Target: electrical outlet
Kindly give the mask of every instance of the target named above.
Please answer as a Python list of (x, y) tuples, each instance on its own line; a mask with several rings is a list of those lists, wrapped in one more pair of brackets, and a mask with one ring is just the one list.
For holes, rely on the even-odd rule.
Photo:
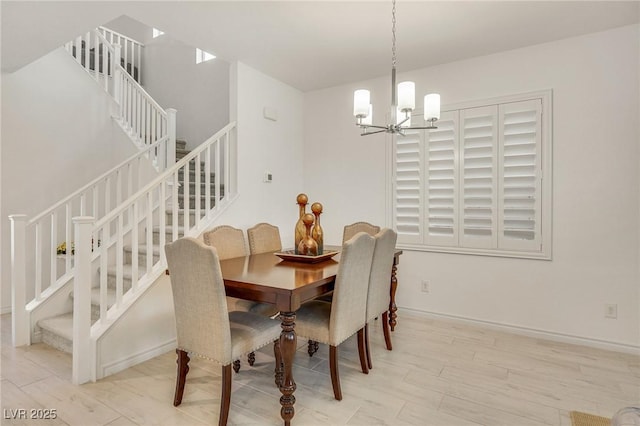
[(271, 183), (273, 179), (273, 176), (271, 172), (269, 171), (265, 171), (264, 173), (264, 177), (263, 181), (266, 183)]
[(428, 280), (422, 280), (421, 285), (421, 291), (427, 293), (431, 292), (430, 291), (430, 281)]
[(617, 319), (617, 304), (605, 304), (605, 318), (616, 319)]

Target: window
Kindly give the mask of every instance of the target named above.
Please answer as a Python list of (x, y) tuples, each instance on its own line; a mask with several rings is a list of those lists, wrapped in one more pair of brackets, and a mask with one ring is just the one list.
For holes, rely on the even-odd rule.
[[(550, 259), (551, 253), (551, 91), (464, 104), (445, 109), (437, 123), (438, 130), (406, 130), (406, 136), (395, 137), (394, 204), (394, 217), (400, 246), (421, 250)], [(415, 126), (423, 125), (421, 113), (412, 117)]]
[(196, 64), (211, 60), (216, 58), (216, 56), (212, 54), (202, 50), (198, 48), (196, 48)]
[(154, 28), (152, 30), (152, 38), (156, 38), (164, 34), (164, 32), (158, 29)]

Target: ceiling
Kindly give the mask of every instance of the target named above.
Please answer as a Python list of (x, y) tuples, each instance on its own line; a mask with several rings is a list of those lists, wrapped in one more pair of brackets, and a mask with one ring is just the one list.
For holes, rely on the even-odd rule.
[[(4, 72), (14, 71), (57, 47), (78, 34), (124, 14), (143, 23), (160, 29), (188, 44), (199, 47), (229, 61), (239, 60), (304, 92), (388, 75), (391, 61), (391, 1), (179, 1), (142, 1), (22, 2), (2, 1), (2, 68)], [(426, 67), (608, 29), (640, 22), (640, 1), (550, 1), (419, 1), (397, 0), (397, 52), (399, 72)]]

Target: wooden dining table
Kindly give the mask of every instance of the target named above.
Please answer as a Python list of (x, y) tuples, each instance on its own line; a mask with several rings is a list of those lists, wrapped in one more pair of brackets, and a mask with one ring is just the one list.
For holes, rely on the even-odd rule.
[[(340, 258), (339, 252), (332, 258), (316, 263), (308, 263), (283, 260), (272, 252), (228, 259), (220, 262), (227, 296), (253, 301), (274, 304), (279, 311), (282, 330), (279, 344), (282, 358), (283, 370), (276, 369), (276, 382), (279, 386), (281, 394), (281, 414), (285, 425), (289, 425), (294, 415), (295, 393), (296, 385), (292, 371), (293, 363), (297, 346), (297, 337), (295, 331), (296, 312), (304, 302), (314, 299), (333, 290)], [(395, 329), (396, 321), (395, 291), (397, 287), (396, 273), (399, 256), (403, 252), (399, 250), (395, 254), (393, 270), (390, 279), (390, 292), (391, 296), (389, 322)], [(327, 246), (324, 251), (339, 251), (340, 247)]]

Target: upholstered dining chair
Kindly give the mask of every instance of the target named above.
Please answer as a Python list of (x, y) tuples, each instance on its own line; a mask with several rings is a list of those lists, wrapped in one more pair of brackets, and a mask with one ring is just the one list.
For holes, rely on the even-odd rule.
[(362, 373), (368, 374), (364, 334), (364, 328), (366, 321), (367, 293), (375, 243), (375, 238), (365, 233), (359, 233), (343, 245), (334, 288), (334, 294), (332, 303), (318, 300), (313, 300), (302, 305), (296, 313), (296, 333), (312, 340), (330, 345), (330, 368), (332, 385), (335, 399), (342, 400), (342, 395), (338, 367), (338, 345), (354, 334), (358, 333), (358, 347)]
[(218, 362), (222, 365), (222, 388), (219, 425), (226, 425), (229, 413), (232, 376), (231, 370), (232, 362), (245, 354), (260, 348), (279, 339), (281, 328), (279, 322), (251, 312), (228, 312), (224, 284), (220, 268), (219, 259), (215, 249), (196, 239), (186, 237), (166, 245), (165, 250), (170, 275), (175, 311), (177, 338), (177, 371), (174, 406), (181, 405), (188, 371), (189, 356), (193, 355)]
[[(203, 239), (205, 244), (216, 248), (219, 259), (224, 260), (248, 255), (244, 238), (244, 234), (242, 230), (228, 225), (221, 225), (203, 233)], [(252, 312), (271, 317), (279, 312), (274, 305), (228, 297), (227, 302), (230, 311), (243, 311)], [(255, 355), (252, 351), (248, 357), (248, 361), (249, 365), (253, 366), (255, 361)], [(240, 361), (234, 361), (234, 369), (237, 373), (240, 369)]]
[[(344, 226), (343, 231), (343, 237), (342, 242), (343, 244), (359, 232), (364, 232), (372, 236), (376, 234), (380, 231), (380, 227), (366, 222), (360, 221)], [(318, 343), (312, 340), (308, 340), (308, 353), (310, 357), (318, 350)], [(333, 296), (333, 292), (329, 292), (317, 298), (321, 301), (331, 302)]]
[(205, 244), (215, 247), (220, 260), (225, 260), (231, 258), (244, 256), (248, 255), (242, 230), (226, 225), (221, 225), (203, 233), (203, 239)]
[(366, 222), (356, 222), (349, 225), (344, 226), (343, 233), (343, 244), (350, 239), (359, 232), (364, 232), (372, 236), (380, 232), (380, 227)]
[(282, 244), (278, 227), (267, 223), (260, 223), (247, 230), (247, 234), (249, 245), (250, 254), (256, 254), (280, 251), (282, 250)]
[(369, 342), (368, 324), (382, 314), (382, 326), (387, 350), (392, 350), (392, 346), (389, 326), (388, 315), (390, 296), (390, 279), (393, 263), (397, 238), (397, 233), (390, 228), (384, 228), (374, 236), (375, 240), (375, 246), (369, 282), (367, 301), (367, 310), (366, 314), (367, 324), (365, 327), (365, 343), (368, 367), (370, 369), (372, 368), (371, 353)]

